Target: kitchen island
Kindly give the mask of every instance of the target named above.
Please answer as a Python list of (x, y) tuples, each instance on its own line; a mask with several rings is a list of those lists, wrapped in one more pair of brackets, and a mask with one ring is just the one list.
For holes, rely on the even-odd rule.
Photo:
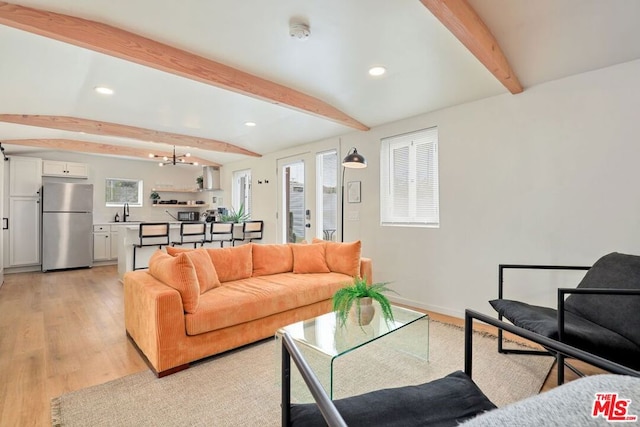
[[(139, 242), (139, 223), (130, 222), (132, 223), (120, 223), (120, 231), (117, 236), (118, 240), (117, 246), (118, 248), (118, 270), (119, 278), (122, 280), (126, 272), (133, 270), (133, 245)], [(151, 256), (158, 248), (158, 246), (146, 246), (136, 249), (136, 264), (139, 268), (148, 265), (148, 261)], [(180, 241), (180, 226), (181, 222), (177, 221), (169, 222), (170, 226), (169, 242)], [(234, 231), (234, 236), (242, 239), (242, 224), (235, 224)], [(150, 243), (151, 245), (154, 241), (150, 239), (146, 239), (145, 244)], [(210, 247), (220, 247), (217, 243), (210, 245)], [(192, 248), (192, 245), (186, 244), (184, 248)], [(163, 239), (157, 239), (158, 243)]]

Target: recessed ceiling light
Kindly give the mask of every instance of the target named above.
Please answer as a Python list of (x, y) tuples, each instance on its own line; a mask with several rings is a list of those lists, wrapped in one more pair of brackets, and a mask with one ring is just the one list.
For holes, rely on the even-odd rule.
[(244, 126), (251, 127), (255, 127), (256, 125), (256, 123), (254, 122), (248, 121), (244, 123), (246, 125)]
[(371, 68), (368, 71), (371, 76), (380, 76), (386, 73), (386, 68), (381, 66), (375, 66)]
[(97, 86), (99, 87), (95, 87), (94, 90), (99, 93), (105, 95), (112, 95), (114, 92), (114, 90), (110, 88), (102, 86)]

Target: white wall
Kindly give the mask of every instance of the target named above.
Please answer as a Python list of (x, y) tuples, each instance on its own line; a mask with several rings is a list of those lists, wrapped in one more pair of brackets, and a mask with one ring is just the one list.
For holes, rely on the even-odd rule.
[[(640, 254), (640, 196), (636, 188), (640, 178), (640, 116), (640, 60), (531, 87), (519, 95), (506, 94), (377, 127), (367, 132), (355, 132), (342, 136), (342, 157), (352, 145), (368, 160), (368, 169), (348, 172), (347, 180), (362, 180), (362, 204), (347, 206), (347, 210), (360, 209), (360, 221), (345, 221), (345, 241), (362, 239), (364, 255), (373, 258), (375, 281), (392, 281), (402, 300), (429, 309), (460, 316), (467, 307), (491, 313), (487, 300), (497, 296), (497, 267), (499, 263), (523, 263), (591, 265), (600, 256), (612, 251)], [(438, 125), (439, 141), (441, 225), (439, 229), (384, 227), (379, 226), (379, 152), (380, 138)], [(275, 160), (287, 153), (275, 153), (259, 159), (251, 159), (225, 167), (223, 187), (229, 190), (229, 175), (233, 169), (253, 168), (254, 212), (259, 216), (275, 215), (275, 184), (257, 189), (256, 178), (264, 174), (275, 177)], [(551, 288), (567, 280), (572, 285), (578, 278), (543, 274), (525, 282), (531, 295), (549, 294), (549, 302), (555, 297)], [(337, 138), (332, 142), (319, 142), (296, 148), (313, 150), (329, 143), (337, 144)]]
[[(117, 211), (122, 218), (122, 208), (105, 207), (105, 178), (143, 179), (144, 206), (139, 208), (135, 207), (130, 208), (131, 220), (157, 221), (172, 221), (171, 217), (165, 213), (165, 207), (152, 207), (149, 197), (153, 187), (172, 185), (176, 188), (193, 188), (197, 186), (196, 177), (202, 175), (202, 167), (184, 165), (159, 167), (156, 163), (148, 161), (128, 160), (113, 157), (89, 155), (71, 152), (51, 151), (42, 151), (16, 155), (28, 157), (37, 157), (48, 160), (57, 160), (84, 163), (89, 164), (89, 179), (75, 179), (44, 177), (43, 180), (85, 183), (94, 184), (94, 222), (112, 222)], [(203, 192), (194, 194), (185, 193), (160, 194), (163, 199), (172, 198), (183, 200), (204, 200), (209, 204), (212, 200), (212, 196), (220, 192)], [(175, 208), (168, 209), (174, 216), (179, 209)], [(184, 210), (195, 210), (190, 208)]]

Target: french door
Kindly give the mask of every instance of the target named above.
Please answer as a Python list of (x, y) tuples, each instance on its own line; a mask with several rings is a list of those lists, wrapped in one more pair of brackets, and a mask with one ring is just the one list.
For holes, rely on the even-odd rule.
[(277, 163), (278, 173), (278, 186), (277, 241), (281, 243), (298, 243), (304, 240), (310, 241), (315, 237), (327, 240), (337, 240), (337, 208), (338, 204), (337, 181), (337, 153), (335, 149), (322, 152), (314, 153), (306, 153), (296, 156), (279, 159)]
[(306, 190), (310, 183), (312, 174), (308, 174), (309, 154), (291, 157), (278, 160), (278, 243), (298, 243), (313, 237), (307, 235), (307, 231), (311, 226), (311, 214), (310, 201)]

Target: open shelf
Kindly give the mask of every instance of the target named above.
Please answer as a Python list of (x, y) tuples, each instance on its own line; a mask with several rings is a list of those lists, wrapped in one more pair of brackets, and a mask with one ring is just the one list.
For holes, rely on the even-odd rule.
[(164, 188), (152, 188), (151, 192), (152, 191), (154, 191), (159, 193), (163, 192), (178, 193), (197, 193), (202, 192), (202, 189), (196, 188), (195, 187), (190, 189), (188, 188), (166, 188), (162, 187)]
[(157, 208), (199, 208), (197, 209), (204, 208), (208, 208), (211, 206), (208, 204), (152, 204), (152, 207)]

